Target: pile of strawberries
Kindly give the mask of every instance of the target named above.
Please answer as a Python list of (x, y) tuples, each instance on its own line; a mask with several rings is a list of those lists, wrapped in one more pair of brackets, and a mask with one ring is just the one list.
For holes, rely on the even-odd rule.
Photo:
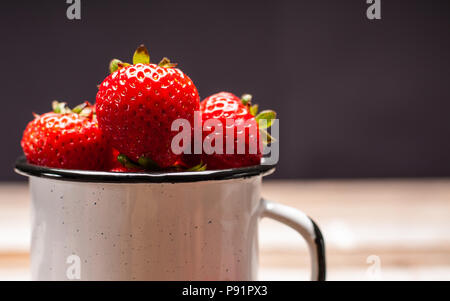
[[(269, 126), (276, 113), (272, 111), (264, 111), (257, 115), (258, 105), (251, 105), (251, 96), (247, 94), (240, 98), (231, 93), (221, 92), (208, 97), (201, 102), (197, 89), (191, 79), (165, 57), (159, 64), (150, 63), (150, 57), (146, 48), (142, 44), (133, 55), (133, 65), (115, 59), (110, 62), (110, 74), (99, 86), (95, 105), (85, 102), (71, 109), (64, 103), (53, 101), (53, 111), (42, 115), (35, 115), (35, 119), (28, 124), (24, 132), (21, 144), (28, 162), (32, 164), (56, 168), (126, 172), (171, 170), (178, 171), (199, 171), (207, 169), (227, 169), (261, 164), (261, 143), (270, 143), (268, 134), (258, 122), (262, 118), (268, 120)], [(218, 139), (222, 140), (223, 152), (219, 153), (202, 150), (200, 153), (175, 153), (170, 146), (177, 132), (172, 130), (173, 120), (187, 120), (194, 130), (195, 122), (202, 123), (201, 145), (215, 145)], [(226, 153), (227, 133), (217, 139), (214, 134), (214, 128), (206, 126), (206, 122), (211, 119), (221, 121), (225, 127), (227, 120), (235, 121), (227, 126), (228, 133), (232, 133), (235, 140), (235, 153)], [(239, 133), (245, 136), (245, 152), (236, 152)], [(246, 127), (243, 132), (238, 130), (238, 122), (245, 122)], [(252, 142), (258, 146), (256, 151), (248, 151)], [(196, 120), (195, 115), (199, 111), (200, 121)], [(192, 147), (197, 142), (192, 141)]]

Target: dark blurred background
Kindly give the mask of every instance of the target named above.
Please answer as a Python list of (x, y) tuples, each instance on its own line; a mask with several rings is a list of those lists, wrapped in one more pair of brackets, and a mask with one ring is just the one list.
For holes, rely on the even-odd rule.
[(42, 113), (50, 110), (50, 103), (54, 98), (74, 105), (86, 99), (94, 103), (98, 83), (107, 75), (107, 64), (113, 56), (129, 61), (136, 46), (143, 43), (148, 47), (153, 61), (157, 62), (164, 56), (170, 57), (193, 79), (202, 98), (223, 90), (240, 94), (250, 92), (262, 108), (271, 108), (277, 111), (280, 119), (280, 162), (275, 178), (414, 177), (450, 176), (450, 1), (398, 0), (381, 0), (381, 20), (368, 20), (366, 16), (367, 0), (230, 1), (147, 1), (127, 0), (117, 1), (81, 0), (81, 20), (67, 20), (66, 15), (67, 5), (65, 0), (41, 1), (3, 1), (0, 7), (0, 24), (2, 69), (1, 78), (2, 115), (0, 125), (3, 146), (0, 150), (0, 181), (25, 179), (13, 173), (13, 162), (22, 152), (19, 145), (23, 129), (32, 118), (31, 112)]

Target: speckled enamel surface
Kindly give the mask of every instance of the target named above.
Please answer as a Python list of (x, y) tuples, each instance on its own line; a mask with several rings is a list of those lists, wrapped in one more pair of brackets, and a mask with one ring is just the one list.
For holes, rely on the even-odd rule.
[(110, 184), (61, 181), (30, 176), (32, 203), (32, 244), (31, 251), (32, 279), (37, 280), (67, 280), (68, 257), (73, 254), (80, 258), (80, 280), (255, 280), (257, 275), (258, 257), (258, 247), (257, 228), (262, 206), (260, 199), (261, 175), (249, 178), (219, 181), (167, 184)]

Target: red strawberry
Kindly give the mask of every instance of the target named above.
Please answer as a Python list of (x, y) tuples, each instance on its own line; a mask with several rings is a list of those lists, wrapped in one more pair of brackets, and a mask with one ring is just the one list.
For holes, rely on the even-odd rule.
[(128, 168), (124, 166), (117, 166), (119, 167), (115, 167), (109, 170), (111, 172), (125, 172), (129, 173), (134, 172), (138, 172), (142, 171), (141, 169), (129, 168)]
[(131, 160), (140, 164), (140, 161), (150, 162), (160, 168), (166, 168), (171, 166), (180, 159), (180, 155), (175, 155), (171, 150), (171, 140), (177, 133), (170, 130), (173, 121), (180, 118), (186, 119), (193, 125), (194, 111), (199, 110), (199, 96), (196, 88), (191, 79), (178, 69), (169, 60), (164, 58), (159, 65), (151, 64), (146, 48), (141, 46), (136, 50), (133, 60), (134, 65), (123, 63), (118, 60), (112, 60), (110, 67), (112, 73), (102, 83), (97, 94), (96, 101), (97, 114), (100, 127), (116, 149)]
[(94, 108), (87, 102), (71, 110), (64, 103), (53, 102), (54, 112), (46, 113), (40, 116), (35, 115), (35, 119), (28, 124), (24, 132), (21, 144), (26, 157), (29, 163), (43, 166), (72, 169), (95, 170), (104, 170), (107, 164), (107, 159), (110, 155), (111, 149), (107, 141), (99, 128), (94, 112)]
[(113, 171), (114, 169), (118, 169), (124, 167), (117, 159), (120, 154), (116, 149), (112, 149), (111, 155), (108, 159), (107, 168), (108, 171)]
[[(204, 124), (209, 119), (215, 119), (220, 121), (223, 126), (223, 134), (222, 138), (223, 148), (223, 154), (214, 153), (210, 154), (202, 153), (202, 160), (206, 165), (208, 169), (221, 169), (234, 168), (255, 165), (259, 165), (262, 156), (260, 148), (261, 140), (259, 134), (259, 127), (255, 116), (257, 109), (257, 105), (251, 106), (251, 96), (247, 94), (241, 99), (232, 93), (224, 92), (212, 95), (201, 102), (202, 120)], [(234, 134), (234, 152), (230, 154), (226, 153), (227, 134), (225, 130), (227, 118), (235, 122), (231, 130)], [(238, 135), (244, 135), (245, 141), (245, 153), (240, 155), (237, 151), (238, 149)], [(203, 141), (215, 145), (213, 141), (218, 137), (213, 138), (210, 134), (215, 131), (212, 128), (210, 131), (204, 132)], [(245, 128), (244, 132), (238, 132), (238, 124), (245, 124)], [(256, 152), (251, 153), (251, 144), (256, 148)], [(273, 111), (270, 111), (271, 118), (275, 118)]]

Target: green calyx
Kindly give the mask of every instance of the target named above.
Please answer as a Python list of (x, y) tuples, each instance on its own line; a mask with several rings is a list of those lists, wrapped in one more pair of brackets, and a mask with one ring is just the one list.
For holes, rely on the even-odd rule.
[(148, 170), (155, 171), (160, 169), (158, 165), (152, 160), (150, 158), (146, 157), (143, 156), (138, 159), (138, 163), (133, 161), (125, 155), (120, 153), (117, 157), (118, 162), (122, 164), (124, 167), (132, 169), (141, 170)]
[(147, 49), (144, 45), (140, 45), (136, 50), (133, 56), (133, 64), (137, 64), (140, 63), (145, 64), (149, 64), (150, 62), (150, 57), (149, 53)]
[[(133, 65), (141, 63), (142, 64), (150, 64), (150, 57), (149, 53), (147, 49), (144, 45), (140, 45), (136, 50), (133, 55), (132, 62), (133, 60)], [(123, 68), (130, 66), (131, 64), (122, 61), (118, 59), (112, 59), (109, 64), (109, 68), (110, 74), (111, 74)], [(178, 65), (176, 63), (172, 63), (168, 58), (164, 57), (157, 66), (168, 68), (172, 68)]]
[(130, 64), (129, 63), (125, 63), (118, 59), (114, 59), (110, 61), (109, 67), (110, 73), (113, 73), (118, 70), (125, 67), (130, 66)]
[(85, 102), (81, 104), (76, 106), (76, 107), (72, 109), (72, 112), (78, 114), (82, 112), (83, 110), (84, 109), (85, 109), (88, 104), (89, 103)]
[(147, 170), (158, 170), (159, 168), (159, 166), (151, 159), (147, 157), (143, 156), (141, 156), (138, 160), (138, 164), (143, 168)]
[(270, 128), (272, 124), (274, 119), (276, 119), (276, 112), (272, 110), (265, 110), (261, 112), (256, 116), (255, 117), (256, 120), (259, 124), (260, 128), (264, 129), (269, 128)]
[(251, 94), (243, 94), (241, 97), (241, 101), (243, 105), (247, 107), (250, 113), (254, 116), (256, 116), (257, 113), (259, 108), (257, 104), (252, 105), (252, 98), (253, 98)]
[(274, 142), (276, 142), (276, 139), (269, 134), (265, 129), (259, 129), (260, 135), (261, 141), (262, 139), (263, 144), (268, 145)]
[(55, 101), (52, 102), (52, 109), (54, 113), (60, 114), (64, 114), (73, 113), (78, 114), (82, 116), (87, 117), (91, 116), (94, 112), (92, 105), (87, 101), (83, 102), (83, 103), (78, 105), (72, 109), (64, 102), (59, 102), (55, 100)]
[(185, 170), (185, 171), (189, 172), (200, 171), (205, 171), (207, 167), (207, 165), (203, 163), (203, 161), (200, 162), (200, 163), (192, 167)]
[(247, 106), (251, 105), (252, 95), (250, 94), (245, 94), (241, 96), (241, 100), (243, 105)]
[(140, 169), (140, 166), (136, 164), (132, 161), (125, 155), (121, 154), (120, 153), (117, 157), (117, 159), (124, 167), (132, 169)]
[(258, 122), (259, 128), (260, 136), (264, 144), (268, 144), (272, 143), (277, 140), (271, 136), (266, 129), (270, 128), (276, 118), (276, 112), (272, 110), (264, 110), (258, 114), (259, 106), (256, 104), (252, 104), (252, 95), (248, 94), (243, 94), (241, 97), (241, 101), (243, 105), (247, 107), (251, 115), (255, 116), (256, 121)]
[(276, 141), (276, 139), (272, 137), (266, 129), (270, 128), (276, 118), (276, 112), (272, 110), (265, 110), (261, 112), (255, 117), (255, 118), (258, 123), (260, 135), (262, 142), (266, 145), (270, 144)]
[(168, 68), (172, 68), (177, 66), (177, 63), (173, 63), (166, 57), (165, 57), (159, 62), (158, 66)]
[(70, 108), (68, 106), (66, 102), (59, 102), (55, 100), (55, 101), (52, 102), (52, 109), (54, 113), (63, 114), (71, 113), (72, 112)]
[(249, 110), (252, 115), (255, 116), (256, 116), (256, 115), (258, 111), (259, 107), (257, 104), (253, 104), (255, 105), (250, 106)]
[[(149, 158), (144, 156), (140, 157), (137, 162), (133, 161), (124, 154), (117, 155), (117, 159), (124, 167), (137, 170), (156, 171), (160, 171), (161, 169), (156, 162)], [(188, 168), (184, 166), (178, 165), (180, 164), (175, 165), (167, 170), (180, 171), (186, 171), (191, 172), (198, 171), (202, 171), (206, 170), (207, 165), (202, 162), (192, 167)]]

